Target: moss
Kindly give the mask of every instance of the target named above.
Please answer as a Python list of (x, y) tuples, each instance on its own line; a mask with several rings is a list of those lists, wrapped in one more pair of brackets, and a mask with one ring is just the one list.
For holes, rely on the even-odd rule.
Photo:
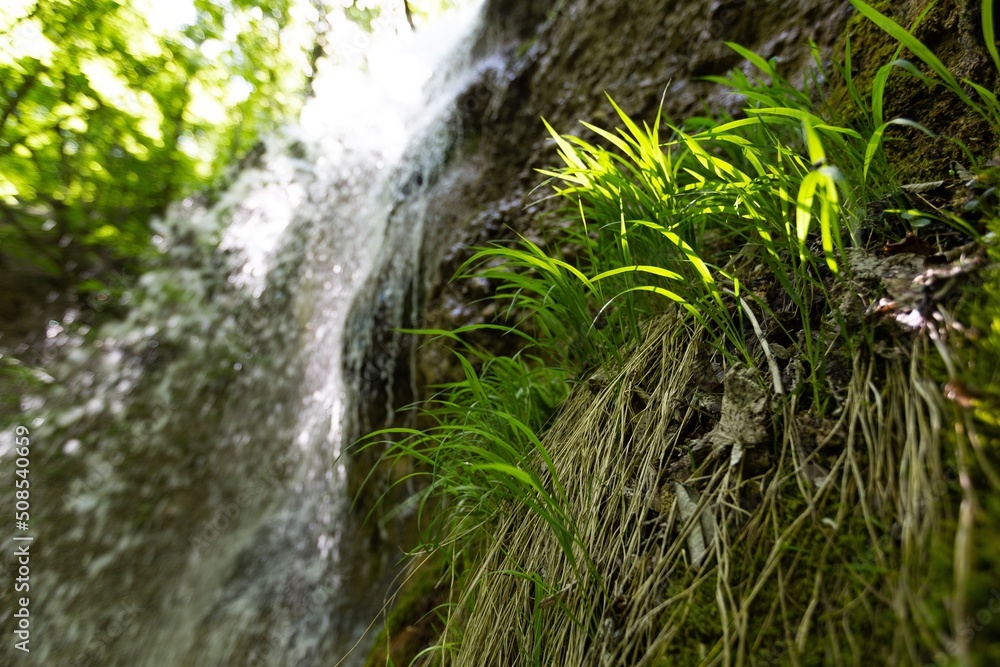
[(394, 604), (375, 640), (373, 647), (365, 662), (366, 667), (380, 667), (384, 666), (403, 667), (410, 664), (419, 652), (432, 644), (441, 631), (441, 624), (436, 609), (447, 600), (449, 587), (442, 581), (447, 571), (447, 563), (441, 552), (437, 552), (418, 567), (414, 567), (396, 595)]
[[(658, 667), (666, 667), (676, 665), (696, 665), (704, 660), (712, 647), (722, 636), (721, 618), (714, 597), (714, 580), (700, 585), (694, 590), (690, 606), (686, 609), (682, 629), (676, 640), (669, 643), (655, 663)], [(678, 583), (671, 586), (668, 590), (669, 597), (679, 594), (691, 585), (696, 573), (692, 570)], [(670, 614), (668, 610), (664, 619)]]
[(996, 578), (1000, 568), (1000, 554), (996, 548), (1000, 543), (1000, 498), (995, 493), (981, 496), (982, 512), (976, 524), (973, 539), (973, 551), (975, 556), (972, 564), (967, 596), (966, 613), (959, 631), (969, 634), (969, 646), (973, 665), (984, 667), (1000, 664), (1000, 581)]
[[(876, 562), (875, 550), (859, 508), (837, 529), (818, 521), (808, 521), (781, 545), (780, 563), (749, 607), (747, 618), (751, 643), (747, 651), (748, 665), (788, 664), (793, 653), (797, 665), (851, 664), (852, 658), (843, 627), (850, 627), (855, 654), (876, 662), (888, 661), (894, 652), (894, 615), (879, 600), (889, 598), (900, 553), (890, 530), (886, 530), (877, 545), (888, 556), (885, 566)], [(692, 596), (693, 603), (673, 641), (665, 648), (656, 665), (696, 665), (713, 656), (712, 647), (723, 637), (716, 596), (718, 569), (699, 584)], [(774, 540), (750, 540), (743, 537), (731, 548), (728, 584), (736, 594), (748, 594), (765, 568)], [(809, 509), (794, 481), (787, 481), (776, 502), (776, 532), (782, 532)], [(810, 621), (805, 639), (806, 650), (799, 651), (792, 640), (808, 614)], [(837, 502), (831, 500), (817, 507), (817, 516), (835, 516)], [(675, 587), (677, 592), (691, 585), (692, 574)], [(669, 613), (660, 620), (667, 623)]]
[[(939, 179), (946, 175), (952, 163), (957, 161), (968, 168), (974, 167), (955, 140), (963, 142), (975, 155), (988, 157), (996, 146), (998, 138), (993, 128), (983, 119), (955, 111), (963, 106), (956, 96), (939, 87), (929, 90), (910, 75), (897, 68), (890, 76), (885, 91), (884, 119), (907, 118), (918, 122), (940, 136), (934, 139), (912, 128), (889, 128), (884, 141), (884, 151), (904, 182), (919, 182)], [(937, 2), (916, 27), (914, 34), (938, 56), (957, 78), (970, 78), (996, 91), (996, 74), (981, 39), (978, 16), (968, 7), (953, 0)], [(838, 59), (843, 62), (845, 39), (850, 36), (855, 85), (859, 91), (870, 91), (873, 79), (880, 68), (894, 59), (898, 43), (859, 13), (849, 21), (838, 51)], [(930, 2), (926, 0), (909, 0), (901, 3), (871, 2), (872, 6), (906, 28), (913, 26)], [(845, 86), (839, 81), (829, 96), (842, 113), (855, 124), (870, 122), (870, 111), (852, 108)], [(925, 69), (916, 57), (904, 49), (899, 56)]]
[(522, 41), (518, 46), (515, 53), (515, 57), (519, 60), (527, 54), (538, 41), (538, 34), (532, 37)]
[[(968, 641), (971, 664), (981, 666), (1000, 664), (1000, 580), (996, 579), (1000, 568), (1000, 490), (992, 482), (984, 467), (1000, 470), (1000, 424), (997, 417), (1000, 412), (1000, 272), (1000, 249), (995, 242), (989, 252), (990, 263), (965, 293), (953, 310), (958, 321), (966, 323), (967, 335), (953, 342), (956, 361), (962, 371), (961, 382), (949, 381), (944, 368), (940, 368), (940, 379), (953, 403), (955, 421), (964, 427), (952, 433), (952, 445), (963, 446), (969, 465), (968, 483), (974, 490), (977, 508), (973, 515), (968, 581), (965, 589), (966, 605), (955, 632)], [(980, 446), (977, 456), (966, 431), (972, 431)], [(1000, 231), (1000, 220), (994, 218), (989, 224), (994, 232)]]

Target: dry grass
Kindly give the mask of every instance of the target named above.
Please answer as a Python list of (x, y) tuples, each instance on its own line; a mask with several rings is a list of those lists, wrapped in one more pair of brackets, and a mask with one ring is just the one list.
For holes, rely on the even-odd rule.
[[(706, 434), (695, 393), (708, 367), (700, 333), (680, 317), (666, 316), (651, 323), (616, 378), (595, 377), (575, 391), (544, 438), (566, 495), (566, 514), (577, 521), (579, 571), (575, 571), (545, 521), (522, 506), (512, 506), (499, 522), (494, 539), (458, 586), (436, 654), (447, 665), (621, 665), (674, 664), (737, 665), (796, 664), (915, 664), (940, 650), (962, 656), (961, 639), (942, 636), (929, 615), (928, 554), (955, 544), (955, 563), (962, 561), (963, 528), (957, 503), (942, 432), (945, 419), (939, 392), (919, 360), (927, 358), (928, 338), (917, 336), (909, 350), (893, 347), (886, 357), (863, 352), (854, 359), (841, 411), (815, 429), (805, 428), (811, 419), (797, 408), (798, 395), (772, 398), (776, 412), (774, 445), (748, 445), (739, 464), (730, 465), (731, 448), (692, 454), (692, 435)], [(952, 599), (952, 616), (962, 618), (961, 596)]]

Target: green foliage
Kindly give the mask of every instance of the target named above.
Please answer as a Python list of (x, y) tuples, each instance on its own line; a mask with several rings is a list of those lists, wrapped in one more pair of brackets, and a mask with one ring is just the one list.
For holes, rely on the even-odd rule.
[[(661, 121), (640, 127), (611, 101), (624, 127), (615, 133), (584, 123), (601, 144), (549, 130), (557, 144), (564, 167), (541, 172), (551, 177), (557, 196), (568, 200), (565, 211), (580, 221), (558, 241), (579, 248), (577, 266), (551, 257), (529, 242), (516, 249), (501, 247), (481, 251), (470, 263), (488, 263), (483, 275), (502, 280), (497, 296), (529, 311), (556, 354), (569, 329), (573, 340), (591, 334), (571, 349), (585, 358), (578, 366), (607, 362), (637, 330), (637, 323), (663, 309), (664, 299), (677, 304), (714, 335), (716, 348), (730, 359), (754, 362), (752, 350), (760, 336), (753, 313), (763, 311), (771, 322), (789, 321), (772, 313), (770, 303), (742, 287), (740, 274), (752, 263), (764, 264), (791, 300), (796, 319), (783, 334), (793, 343), (799, 330), (816, 387), (821, 387), (827, 337), (814, 335), (836, 311), (817, 309), (813, 294), (824, 294), (841, 269), (838, 257), (853, 239), (864, 213), (862, 205), (895, 188), (891, 174), (881, 170), (872, 185), (863, 175), (875, 158), (865, 161), (868, 137), (819, 115), (810, 95), (791, 86), (770, 64), (736, 45), (730, 45), (761, 67), (768, 80), (751, 80), (738, 70), (720, 80), (751, 102), (744, 119), (692, 119), (685, 127), (666, 125), (673, 135), (664, 143), (659, 136)], [(593, 312), (608, 316), (607, 334), (595, 331)]]
[(462, 4), (464, 0), (355, 0), (344, 4), (343, 11), (346, 17), (360, 26), (367, 32), (372, 33), (377, 32), (381, 26), (390, 22), (385, 19), (386, 15), (398, 12), (405, 15), (407, 20), (414, 28), (418, 27), (433, 16), (455, 8)]
[(27, 366), (16, 358), (9, 355), (0, 355), (0, 426), (6, 426), (16, 418), (20, 416), (20, 403), (23, 396), (38, 390), (45, 385), (55, 381), (41, 369)]
[[(563, 512), (562, 489), (552, 475), (552, 459), (537, 435), (567, 393), (565, 374), (526, 354), (513, 357), (483, 357), (481, 370), (475, 368), (464, 353), (457, 356), (466, 377), (443, 388), (421, 412), (433, 424), (421, 430), (402, 428), (384, 430), (371, 435), (361, 446), (373, 446), (389, 438), (394, 441), (386, 457), (414, 461), (418, 465), (411, 477), (425, 477), (429, 480), (420, 493), (420, 511), (425, 544), (436, 548), (489, 525), (488, 520), (512, 505), (529, 507), (549, 524), (568, 557), (573, 560), (574, 521)], [(413, 333), (435, 334), (440, 332), (426, 331)]]
[[(462, 4), (465, 0), (406, 0), (406, 9), (409, 13), (415, 26), (419, 27), (424, 22), (430, 17), (448, 10), (456, 8)], [(401, 4), (404, 0), (398, 0)]]
[(344, 7), (343, 11), (346, 17), (363, 27), (368, 32), (373, 32), (375, 27), (374, 24), (380, 17), (382, 13), (382, 7), (378, 4), (370, 4), (366, 2), (355, 2), (349, 6)]
[(291, 22), (290, 0), (214, 2), (197, 0), (195, 21), (181, 30), (152, 24), (136, 4), (105, 0), (54, 0), (32, 4), (15, 3), (0, 10), (0, 32), (6, 45), (0, 51), (0, 78), (5, 84), (0, 107), (0, 239), (3, 255), (31, 262), (65, 283), (110, 269), (133, 269), (150, 251), (149, 219), (176, 199), (217, 182), (226, 167), (276, 123), (297, 110), (301, 81), (294, 74), (299, 55), (280, 45)]

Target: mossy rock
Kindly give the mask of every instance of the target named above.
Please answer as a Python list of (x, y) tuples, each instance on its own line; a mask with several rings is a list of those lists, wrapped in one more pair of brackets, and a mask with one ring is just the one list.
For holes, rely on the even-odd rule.
[[(918, 122), (938, 136), (934, 138), (912, 128), (890, 128), (885, 135), (884, 148), (889, 162), (897, 167), (902, 180), (913, 182), (936, 180), (946, 175), (955, 161), (972, 170), (980, 165), (972, 165), (958, 142), (962, 142), (975, 155), (987, 160), (998, 147), (999, 138), (986, 120), (964, 112), (964, 105), (955, 95), (938, 86), (930, 90), (913, 76), (898, 67), (889, 77), (884, 96), (884, 119), (905, 118)], [(970, 79), (996, 92), (1000, 80), (983, 42), (978, 4), (946, 0), (937, 3), (920, 19), (930, 3), (926, 0), (907, 0), (903, 2), (871, 2), (872, 6), (908, 30), (916, 24), (913, 34), (931, 50), (959, 80)], [(850, 39), (854, 81), (858, 90), (870, 91), (872, 81), (880, 68), (894, 60), (898, 43), (864, 16), (856, 14), (849, 22), (835, 58), (843, 63), (846, 38)], [(848, 117), (859, 123), (867, 120), (859, 110), (848, 108), (848, 95), (842, 83), (837, 83), (829, 96)], [(927, 69), (909, 50), (903, 49), (898, 57), (910, 61), (925, 73)]]

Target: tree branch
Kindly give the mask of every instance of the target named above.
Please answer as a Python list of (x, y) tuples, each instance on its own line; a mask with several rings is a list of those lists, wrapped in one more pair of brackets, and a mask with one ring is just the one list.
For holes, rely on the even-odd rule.
[(415, 31), (415, 26), (411, 8), (408, 0), (403, 0), (405, 15), (408, 23), (411, 29)]
[(13, 99), (0, 116), (0, 136), (2, 136), (3, 131), (10, 116), (14, 113), (22, 99), (30, 90), (36, 82), (40, 72), (35, 72), (25, 77), (16, 91)]

